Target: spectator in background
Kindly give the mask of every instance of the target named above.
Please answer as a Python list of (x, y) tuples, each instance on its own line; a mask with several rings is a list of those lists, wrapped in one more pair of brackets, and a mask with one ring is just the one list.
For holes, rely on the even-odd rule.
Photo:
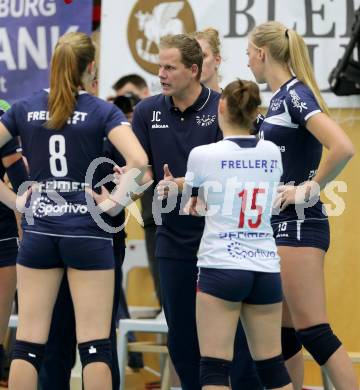
[(135, 106), (140, 100), (140, 98), (136, 95), (130, 92), (131, 93), (127, 93), (124, 95), (120, 95), (114, 98), (113, 103), (122, 110), (125, 115), (130, 122), (132, 121), (133, 111), (133, 110)]
[(140, 75), (134, 74), (129, 74), (122, 77), (116, 81), (112, 87), (117, 95), (115, 96), (120, 96), (125, 95), (129, 93), (136, 95), (141, 99), (143, 99), (151, 95), (148, 86), (146, 82)]

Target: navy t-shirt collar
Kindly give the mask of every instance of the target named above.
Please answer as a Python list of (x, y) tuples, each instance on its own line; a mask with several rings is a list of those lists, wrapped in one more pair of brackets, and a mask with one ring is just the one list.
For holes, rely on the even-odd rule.
[(284, 83), (273, 93), (272, 98), (276, 96), (279, 92), (285, 90), (283, 89), (287, 88), (287, 86), (295, 80), (296, 80), (296, 77), (294, 76), (288, 80)]
[(231, 141), (238, 145), (239, 147), (244, 148), (251, 148), (256, 147), (259, 141), (260, 140), (256, 137), (251, 135), (241, 136), (236, 136), (232, 135), (234, 136), (228, 136), (224, 138), (224, 140)]
[[(196, 100), (191, 106), (187, 107), (185, 111), (186, 111), (190, 110), (195, 112), (197, 111), (201, 111), (204, 106), (205, 106), (209, 99), (211, 94), (211, 90), (203, 85), (201, 84), (202, 88), (200, 94)], [(172, 96), (165, 96), (165, 100), (166, 104), (169, 109), (170, 110), (174, 110), (177, 108), (174, 104)]]

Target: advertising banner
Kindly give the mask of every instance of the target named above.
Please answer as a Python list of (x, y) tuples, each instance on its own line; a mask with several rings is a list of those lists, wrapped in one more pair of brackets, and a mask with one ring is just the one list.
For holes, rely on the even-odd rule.
[(0, 97), (11, 102), (31, 94), (37, 90), (48, 87), (48, 70), (52, 52), (59, 37), (68, 31), (80, 31), (91, 34), (92, 20), (92, 0), (74, 1), (68, 4), (62, 0), (0, 0)]
[[(355, 107), (360, 105), (360, 96), (339, 97), (330, 92), (328, 80), (329, 74), (343, 54), (346, 46), (350, 39), (355, 10), (359, 8), (360, 0), (202, 0), (129, 0), (125, 1), (103, 0), (102, 5), (100, 93), (103, 98), (112, 93), (111, 86), (122, 75), (130, 73), (138, 73), (147, 80), (153, 93), (160, 92), (157, 76), (158, 45), (161, 35), (200, 30), (210, 26), (219, 30), (222, 41), (222, 53), (223, 61), (220, 68), (223, 86), (238, 77), (248, 79), (254, 79), (247, 65), (247, 36), (254, 26), (269, 20), (277, 20), (294, 29), (304, 38), (309, 50), (317, 80), (327, 102), (332, 107)], [(264, 84), (262, 94), (263, 102), (266, 106), (272, 94)]]

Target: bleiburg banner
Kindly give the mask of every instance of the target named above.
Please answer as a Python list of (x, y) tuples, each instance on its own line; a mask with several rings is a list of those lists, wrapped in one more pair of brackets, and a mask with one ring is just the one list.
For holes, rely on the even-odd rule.
[(80, 0), (74, 1), (70, 4), (66, 4), (63, 0), (0, 0), (0, 97), (11, 102), (27, 96), (40, 89), (48, 87), (48, 68), (53, 49), (59, 37), (68, 31), (82, 31), (86, 33), (91, 33), (92, 15), (92, 0)]
[[(154, 93), (159, 91), (159, 84), (157, 78), (158, 43), (162, 35), (193, 31), (211, 26), (219, 30), (222, 40), (222, 48), (223, 62), (221, 66), (222, 84), (224, 86), (237, 77), (248, 79), (254, 79), (247, 67), (246, 47), (248, 34), (255, 25), (270, 20), (277, 20), (298, 31), (304, 38), (308, 46), (317, 79), (326, 100), (331, 107), (358, 107), (360, 103), (360, 96), (345, 97), (339, 98), (329, 91), (328, 76), (344, 52), (346, 46), (350, 39), (355, 10), (360, 6), (360, 0), (208, 0), (102, 0), (101, 57), (100, 82), (100, 95), (105, 97), (111, 94), (111, 85), (121, 76), (128, 73), (137, 73), (145, 77)], [(263, 86), (263, 103), (268, 104), (271, 93)]]

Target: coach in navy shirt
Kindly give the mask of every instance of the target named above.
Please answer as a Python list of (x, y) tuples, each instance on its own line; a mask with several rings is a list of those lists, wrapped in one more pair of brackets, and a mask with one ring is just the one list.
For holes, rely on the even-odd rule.
[[(197, 41), (184, 34), (162, 37), (160, 44), (159, 61), (159, 75), (163, 93), (143, 100), (136, 106), (133, 119), (133, 128), (148, 156), (153, 169), (154, 179), (157, 184), (157, 192), (154, 198), (156, 205), (158, 196), (165, 199), (170, 203), (174, 202), (173, 191), (174, 186), (181, 192), (189, 153), (194, 147), (215, 142), (223, 137), (218, 125), (217, 116), (219, 93), (202, 86), (200, 82), (203, 54)], [(197, 337), (195, 315), (195, 306), (197, 271), (197, 252), (204, 226), (204, 219), (182, 215), (183, 202), (178, 194), (176, 205), (171, 212), (161, 213), (161, 221), (156, 214), (157, 207), (153, 207), (155, 219), (158, 225), (156, 240), (156, 256), (159, 262), (162, 299), (166, 318), (169, 328), (168, 342), (170, 355), (180, 379), (183, 390), (200, 390), (199, 373), (200, 356)], [(173, 184), (169, 187), (169, 180)]]

